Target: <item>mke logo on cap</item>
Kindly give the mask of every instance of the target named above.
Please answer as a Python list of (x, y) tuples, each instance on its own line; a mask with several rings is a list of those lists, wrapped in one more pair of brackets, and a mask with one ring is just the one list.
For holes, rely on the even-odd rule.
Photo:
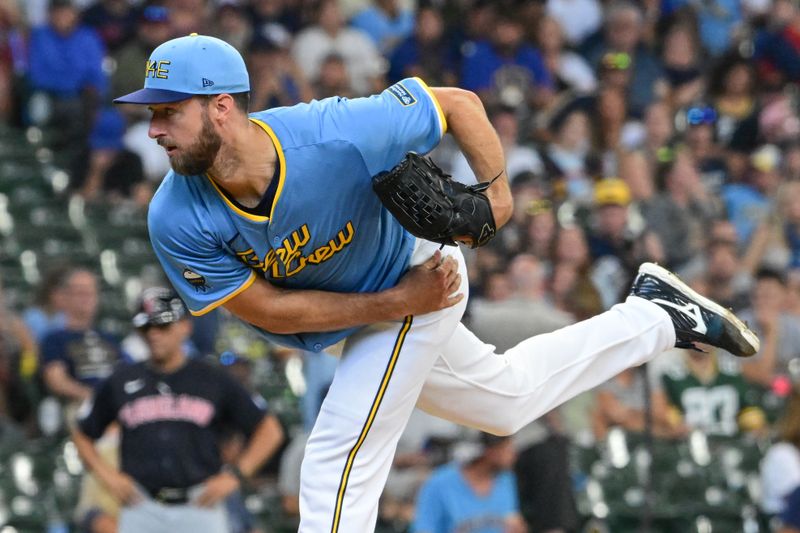
[(169, 70), (167, 67), (172, 63), (168, 60), (162, 60), (156, 61), (148, 60), (146, 63), (146, 78), (168, 79)]

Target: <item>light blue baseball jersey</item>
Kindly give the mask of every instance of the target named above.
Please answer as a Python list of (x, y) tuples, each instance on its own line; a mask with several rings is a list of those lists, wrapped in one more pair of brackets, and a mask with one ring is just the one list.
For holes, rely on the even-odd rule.
[(421, 488), (417, 499), (416, 516), (411, 530), (415, 533), (498, 533), (506, 531), (505, 522), (511, 516), (519, 513), (516, 478), (512, 471), (503, 471), (498, 474), (488, 494), (477, 494), (467, 481), (459, 464), (449, 463), (436, 469)]
[[(258, 275), (280, 287), (345, 292), (377, 292), (393, 286), (407, 269), (414, 239), (382, 205), (371, 187), (371, 177), (398, 164), (407, 152), (427, 153), (437, 145), (446, 129), (445, 117), (429, 88), (418, 78), (408, 78), (390, 87), (378, 95), (358, 99), (334, 98), (254, 113), (249, 116), (269, 134), (277, 150), (280, 168), (276, 193), (269, 217), (254, 215), (235, 206), (208, 176), (183, 176), (170, 171), (157, 191), (149, 207), (148, 224), (153, 247), (169, 279), (195, 316), (201, 315), (221, 305), (251, 285)], [(341, 340), (355, 330), (281, 335), (255, 328), (265, 336), (284, 345), (318, 351)]]

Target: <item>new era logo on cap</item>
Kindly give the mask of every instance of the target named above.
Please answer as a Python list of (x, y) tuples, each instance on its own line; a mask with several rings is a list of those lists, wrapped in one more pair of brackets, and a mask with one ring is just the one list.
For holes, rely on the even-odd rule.
[(205, 89), (205, 87), (209, 87), (214, 85), (214, 83), (213, 81), (206, 78), (202, 78), (202, 85)]

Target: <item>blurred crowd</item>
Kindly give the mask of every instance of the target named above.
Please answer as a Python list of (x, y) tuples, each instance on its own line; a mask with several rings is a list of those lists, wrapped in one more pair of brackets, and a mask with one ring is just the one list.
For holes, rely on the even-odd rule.
[[(502, 141), (515, 200), (514, 218), (487, 247), (467, 253), (472, 294), (466, 321), (478, 336), (503, 350), (526, 338), (596, 315), (623, 299), (640, 262), (656, 261), (679, 273), (695, 290), (738, 312), (761, 337), (761, 352), (745, 361), (706, 347), (706, 353), (672, 350), (643, 369), (632, 369), (544, 417), (510, 440), (478, 435), (417, 412), (401, 442), (382, 504), (380, 524), (388, 531), (447, 532), (452, 531), (577, 532), (588, 518), (576, 495), (581, 491), (570, 449), (603, 445), (623, 434), (650, 436), (660, 442), (686, 443), (696, 434), (756, 442), (763, 455), (757, 510), (768, 518), (784, 516), (784, 531), (800, 531), (800, 237), (800, 3), (793, 0), (315, 0), (0, 0), (0, 124), (23, 131), (38, 130), (71, 175), (67, 192), (91, 204), (126, 205), (142, 211), (170, 166), (163, 150), (147, 137), (148, 111), (110, 105), (114, 97), (142, 87), (145, 61), (153, 47), (170, 38), (196, 32), (224, 38), (244, 54), (251, 74), (252, 111), (333, 96), (357, 97), (374, 93), (403, 78), (417, 75), (433, 86), (456, 85), (478, 93)], [(98, 280), (95, 271), (65, 268), (47, 273), (35, 294), (17, 310), (0, 305), (0, 440), (58, 434), (73, 409), (118, 365), (147, 358), (147, 346), (134, 328), (124, 340), (98, 330)], [(323, 354), (305, 354), (264, 344), (220, 310), (196, 325), (186, 353), (213, 358), (257, 384), (269, 383), (289, 440), (263, 476), (277, 491), (283, 516), (295, 517), (302, 448), (337, 362)], [(466, 159), (447, 136), (431, 157), (458, 180), (475, 183)], [(248, 530), (273, 531), (268, 523)]]

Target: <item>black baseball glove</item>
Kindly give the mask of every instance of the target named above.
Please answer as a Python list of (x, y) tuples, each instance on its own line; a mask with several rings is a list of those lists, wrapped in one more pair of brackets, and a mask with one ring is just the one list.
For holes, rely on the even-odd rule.
[(417, 237), (447, 245), (456, 245), (455, 237), (470, 237), (473, 249), (485, 244), (496, 234), (496, 226), (489, 200), (484, 192), (492, 182), (485, 182), (470, 186), (454, 181), (428, 158), (409, 152), (403, 160), (391, 170), (382, 172), (373, 177), (373, 189), (384, 205), (409, 232)]

